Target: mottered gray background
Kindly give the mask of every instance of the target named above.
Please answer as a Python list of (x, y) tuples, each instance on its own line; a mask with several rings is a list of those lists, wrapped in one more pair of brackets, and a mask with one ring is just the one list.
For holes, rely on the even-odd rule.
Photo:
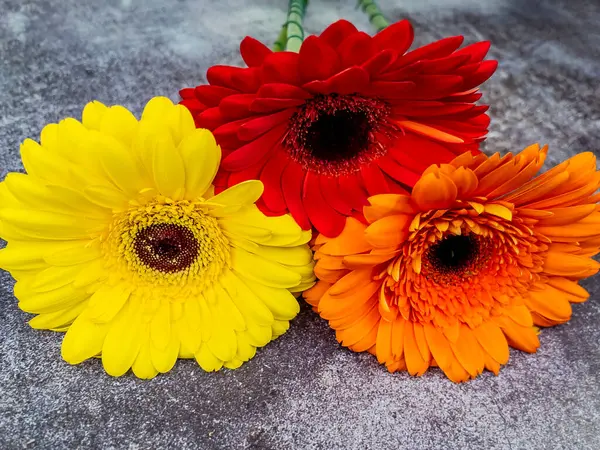
[[(0, 449), (117, 448), (398, 449), (486, 448), (493, 449), (600, 449), (600, 284), (598, 278), (582, 283), (592, 293), (589, 302), (574, 306), (573, 320), (565, 325), (542, 331), (540, 352), (531, 356), (515, 351), (498, 378), (488, 373), (467, 384), (454, 385), (435, 369), (419, 378), (387, 373), (372, 356), (354, 354), (340, 347), (326, 324), (305, 306), (288, 333), (261, 351), (240, 370), (206, 374), (192, 361), (179, 361), (173, 371), (146, 382), (129, 375), (115, 380), (104, 373), (98, 360), (71, 367), (60, 359), (61, 334), (33, 331), (26, 323), (30, 316), (18, 309), (12, 293), (13, 281), (7, 273), (0, 273)], [(86, 1), (0, 0), (0, 176), (22, 169), (18, 152), (19, 142), (28, 137), (38, 138), (43, 125), (71, 115), (79, 118), (83, 105), (94, 98), (108, 104), (123, 104), (138, 114), (151, 96), (166, 95), (176, 100), (178, 88), (202, 83), (206, 69), (216, 63), (241, 64), (237, 44), (247, 34), (271, 44), (284, 20), (287, 0), (122, 0)], [(379, 0), (381, 8), (391, 20), (412, 19), (418, 45), (455, 34), (465, 34), (467, 43), (488, 38), (493, 44), (491, 56), (500, 61), (499, 70), (482, 90), (491, 107), (492, 125), (484, 151), (517, 151), (536, 141), (550, 144), (549, 164), (583, 151), (600, 149), (600, 2), (592, 0)], [(308, 33), (319, 33), (328, 23), (343, 17), (370, 31), (366, 16), (354, 8), (355, 0), (311, 0), (305, 23)]]

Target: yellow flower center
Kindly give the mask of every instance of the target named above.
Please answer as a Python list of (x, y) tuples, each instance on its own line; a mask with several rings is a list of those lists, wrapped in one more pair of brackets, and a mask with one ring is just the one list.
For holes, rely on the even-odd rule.
[(115, 216), (103, 245), (105, 253), (122, 276), (128, 276), (137, 284), (143, 286), (185, 286), (197, 291), (216, 280), (224, 268), (229, 266), (230, 262), (229, 242), (220, 229), (217, 219), (208, 214), (201, 203), (186, 201), (175, 202), (162, 198), (158, 198), (148, 204), (130, 209)]

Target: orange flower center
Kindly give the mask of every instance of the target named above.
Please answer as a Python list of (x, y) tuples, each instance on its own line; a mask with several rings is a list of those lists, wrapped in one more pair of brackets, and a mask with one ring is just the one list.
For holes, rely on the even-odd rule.
[(509, 306), (539, 280), (547, 245), (534, 236), (532, 230), (517, 216), (510, 221), (488, 214), (480, 215), (470, 208), (451, 211), (438, 211), (420, 214), (411, 226), (411, 233), (398, 254), (379, 276), (385, 278), (382, 288), (382, 295), (389, 306), (396, 306), (405, 319), (420, 323), (433, 322), (438, 326), (444, 327), (460, 321), (475, 327), (491, 316), (499, 315), (502, 308)]

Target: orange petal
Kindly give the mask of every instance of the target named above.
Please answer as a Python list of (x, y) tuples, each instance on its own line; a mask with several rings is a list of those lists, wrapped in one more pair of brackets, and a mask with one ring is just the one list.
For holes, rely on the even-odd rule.
[(377, 299), (373, 297), (367, 301), (358, 305), (354, 308), (346, 310), (346, 314), (342, 316), (337, 317), (334, 319), (329, 320), (329, 326), (335, 330), (342, 330), (351, 328), (354, 326), (367, 315), (377, 306)]
[(371, 282), (357, 289), (348, 295), (343, 297), (339, 296), (331, 296), (328, 292), (323, 295), (319, 304), (319, 314), (325, 319), (330, 320), (345, 317), (353, 310), (359, 308), (364, 304), (369, 302), (373, 296), (378, 290), (381, 282)]
[(392, 343), (392, 322), (385, 320), (381, 320), (379, 324), (376, 341), (376, 355), (379, 362), (383, 364), (384, 362), (389, 361), (392, 357), (392, 353), (391, 349)]
[(372, 278), (372, 271), (367, 269), (368, 270), (360, 270), (352, 271), (347, 274), (334, 284), (332, 286), (329, 292), (329, 295), (334, 296), (342, 296), (352, 290), (359, 287), (371, 282)]
[(504, 314), (512, 319), (513, 321), (522, 326), (529, 327), (533, 326), (533, 323), (529, 309), (523, 304), (519, 305), (514, 305), (503, 309)]
[(484, 352), (484, 365), (486, 369), (492, 372), (497, 376), (499, 374), (500, 368), (500, 364), (496, 361), (486, 352)]
[(412, 215), (417, 212), (415, 208), (412, 204), (411, 197), (407, 195), (391, 194), (379, 194), (368, 198), (370, 205), (363, 207), (363, 212), (365, 217), (369, 223), (375, 222), (377, 220), (390, 215), (401, 214), (407, 214)]
[(414, 329), (415, 339), (419, 350), (424, 361), (430, 361), (431, 357), (431, 353), (425, 336), (424, 331), (423, 325), (416, 323), (413, 324)]
[(377, 265), (390, 260), (396, 256), (397, 252), (389, 254), (366, 254), (346, 256), (344, 259), (344, 263), (346, 267), (353, 270), (364, 269)]
[(396, 123), (402, 128), (410, 130), (418, 134), (437, 140), (444, 142), (461, 144), (464, 143), (464, 140), (458, 137), (421, 123), (410, 121), (405, 120), (396, 121)]
[(367, 334), (354, 344), (349, 346), (349, 349), (355, 352), (361, 352), (368, 351), (374, 355), (375, 344), (378, 330), (378, 324), (376, 324)]
[[(500, 197), (519, 188), (537, 174), (543, 165), (547, 154), (548, 146), (546, 145), (537, 153), (533, 159), (528, 158), (525, 166), (521, 168), (518, 173), (494, 189), (490, 192), (488, 192), (486, 196), (491, 199)], [(520, 153), (517, 158), (521, 157), (524, 152)], [(531, 147), (536, 147), (539, 149), (538, 145)]]
[(372, 336), (372, 340), (367, 348), (375, 344), (376, 337), (371, 333), (373, 328), (376, 327), (380, 320), (380, 316), (376, 307), (375, 307), (358, 322), (351, 327), (343, 330), (336, 330), (336, 337), (339, 343), (347, 347), (357, 344), (359, 341), (368, 336)]
[(423, 211), (427, 211), (433, 209), (446, 209), (452, 206), (456, 199), (458, 191), (456, 186), (447, 175), (440, 173), (429, 173), (421, 178), (415, 185), (412, 192), (412, 197), (416, 205)]
[(320, 300), (325, 293), (331, 286), (331, 284), (323, 281), (318, 281), (314, 286), (304, 292), (303, 295), (304, 298), (311, 306), (316, 307), (320, 301)]
[(460, 363), (469, 374), (474, 377), (482, 373), (484, 368), (484, 361), (482, 349), (470, 328), (462, 323), (459, 330), (459, 336), (456, 342), (450, 344), (454, 354)]
[(426, 340), (432, 355), (438, 365), (443, 371), (445, 367), (448, 367), (451, 360), (450, 355), (453, 353), (449, 342), (442, 332), (432, 324), (424, 324), (423, 327)]
[(494, 203), (488, 203), (484, 205), (484, 211), (487, 213), (504, 219), (510, 221), (512, 220), (512, 213), (510, 209), (502, 205)]
[(509, 318), (504, 316), (502, 316), (495, 319), (495, 320), (501, 328), (505, 335), (508, 343), (512, 347), (530, 353), (535, 353), (540, 345), (537, 333), (536, 328), (532, 327), (524, 327), (516, 323)]
[(365, 233), (366, 239), (371, 246), (380, 248), (393, 247), (399, 247), (409, 236), (408, 227), (413, 218), (412, 216), (401, 214), (403, 215), (393, 215), (382, 218), (374, 222), (366, 228)]
[(585, 277), (590, 276), (596, 273), (600, 267), (599, 263), (587, 257), (583, 257), (571, 254), (549, 251), (543, 267), (544, 272), (549, 275), (572, 277)]
[(560, 277), (549, 277), (547, 283), (557, 289), (563, 292), (568, 295), (568, 300), (573, 303), (578, 303), (583, 302), (589, 298), (589, 293), (582, 287), (576, 282)]
[(403, 356), (404, 348), (404, 330), (406, 322), (403, 318), (399, 317), (392, 323), (391, 342), (392, 342), (391, 349), (392, 354), (394, 357), (399, 359)]
[(341, 234), (335, 238), (330, 239), (318, 250), (325, 254), (338, 256), (342, 256), (360, 253), (368, 251), (373, 247), (366, 241), (364, 233), (366, 225), (351, 217), (349, 217)]
[(592, 214), (596, 209), (596, 204), (591, 204), (587, 205), (582, 205), (545, 210), (552, 213), (552, 217), (545, 218), (540, 220), (537, 225), (542, 226), (561, 226), (574, 223)]
[(462, 199), (466, 199), (471, 197), (477, 189), (478, 185), (478, 179), (474, 172), (468, 168), (462, 167), (458, 167), (457, 169), (448, 175), (457, 188), (457, 198)]
[(429, 360), (425, 361), (422, 356), (417, 345), (413, 323), (407, 320), (404, 327), (404, 356), (406, 363), (408, 372), (414, 376), (421, 376), (426, 371), (429, 366)]
[(509, 347), (503, 332), (498, 325), (492, 322), (485, 322), (478, 327), (473, 329), (473, 334), (483, 349), (495, 361), (500, 364), (507, 364), (509, 357)]
[(379, 292), (379, 311), (383, 319), (389, 321), (393, 321), (398, 315), (399, 311), (397, 305), (390, 305), (388, 300), (385, 294), (385, 291), (382, 284), (382, 287)]
[(558, 290), (548, 285), (544, 291), (530, 291), (528, 296), (524, 298), (525, 303), (530, 310), (556, 323), (562, 323), (566, 322), (570, 319), (572, 312), (572, 308), (565, 295)]

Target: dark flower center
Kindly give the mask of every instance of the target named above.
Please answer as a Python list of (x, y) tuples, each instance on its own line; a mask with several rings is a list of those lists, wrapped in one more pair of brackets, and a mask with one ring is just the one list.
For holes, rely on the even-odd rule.
[(385, 143), (391, 127), (387, 120), (389, 113), (389, 106), (380, 100), (351, 95), (344, 96), (332, 94), (325, 96), (317, 96), (306, 102), (290, 120), (290, 126), (284, 144), (291, 157), (306, 169), (320, 174), (335, 176), (357, 171), (363, 165), (385, 154)]
[(477, 258), (479, 247), (477, 240), (471, 235), (464, 236), (462, 235), (449, 235), (436, 244), (429, 248), (428, 258), (434, 268), (441, 272), (461, 272), (468, 268)]
[(198, 242), (192, 231), (185, 227), (177, 224), (164, 223), (162, 224), (153, 224), (139, 231), (135, 237), (134, 246), (136, 252), (140, 260), (147, 266), (158, 271), (168, 273), (178, 272), (187, 268), (193, 264), (198, 255), (199, 247)]
[(355, 112), (344, 110), (340, 110), (329, 113), (323, 113), (318, 118), (307, 130), (305, 141), (313, 156), (325, 161), (334, 161), (348, 159), (357, 155), (364, 149), (368, 147), (371, 127), (365, 113), (361, 111)]

